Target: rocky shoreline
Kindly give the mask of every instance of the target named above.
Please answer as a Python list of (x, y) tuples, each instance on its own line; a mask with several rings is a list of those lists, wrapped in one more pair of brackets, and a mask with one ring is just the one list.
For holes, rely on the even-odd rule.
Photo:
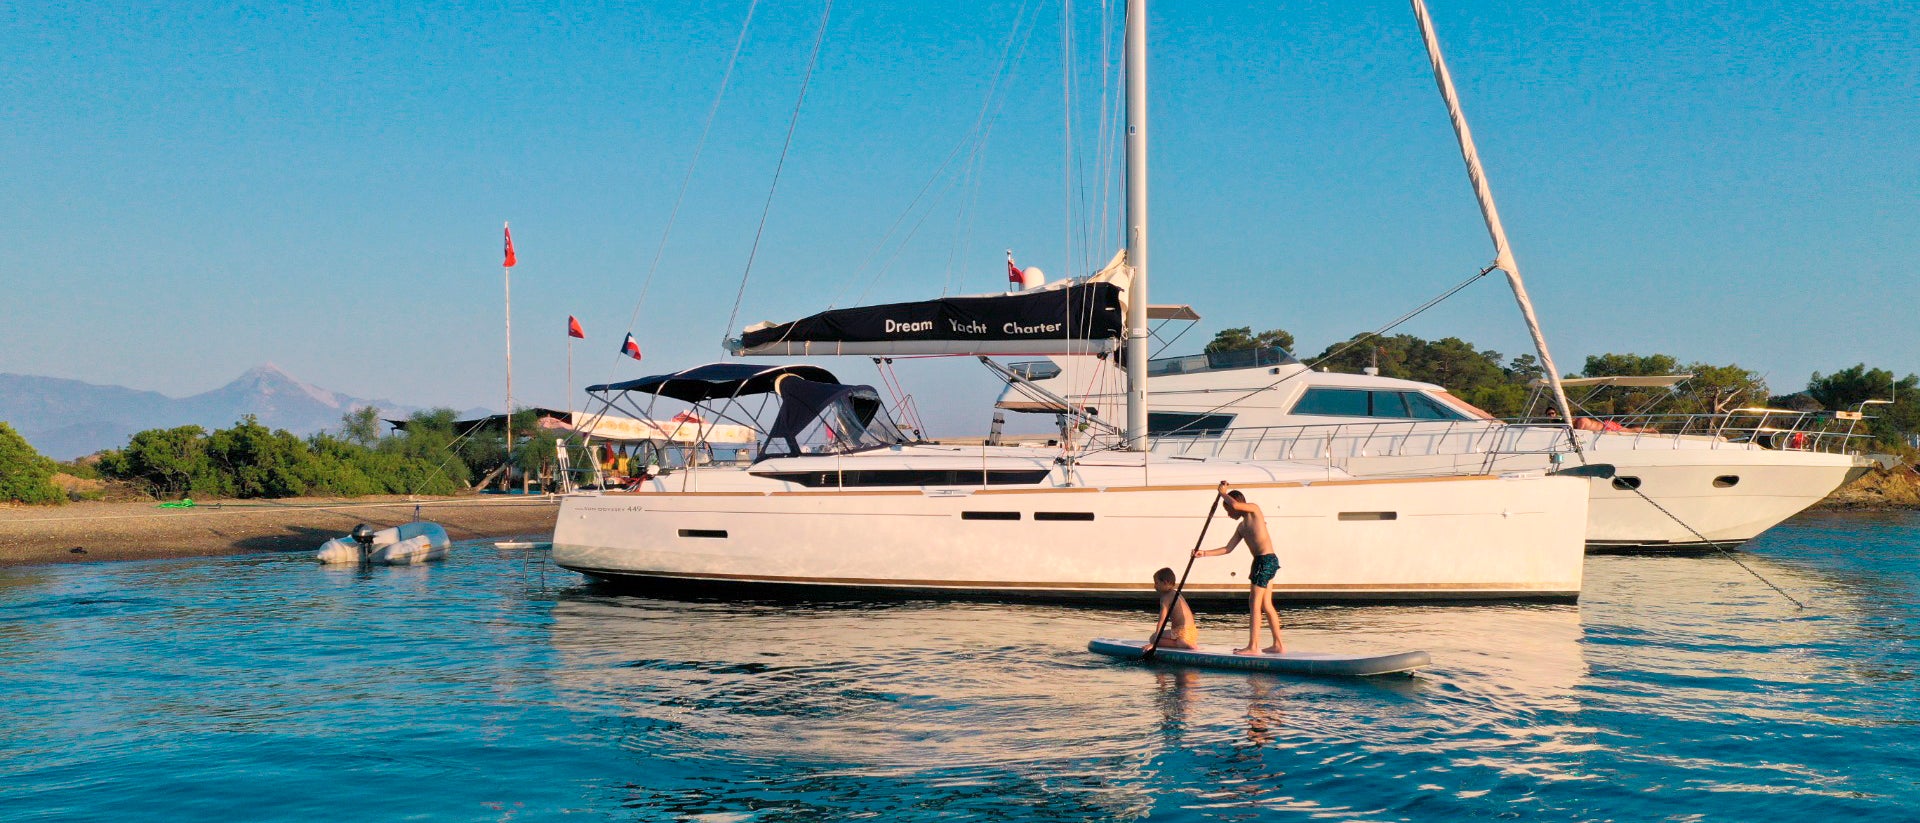
[(47, 563), (202, 556), (315, 549), (324, 540), (347, 533), (358, 522), (385, 528), (417, 518), (442, 523), (455, 540), (502, 537), (550, 538), (558, 512), (557, 498), (469, 495), (456, 497), (415, 498), (392, 496), (347, 499), (299, 498), (281, 500), (203, 501), (189, 509), (158, 508), (154, 502), (78, 502), (63, 506), (0, 506), (0, 566)]
[(1891, 469), (1875, 469), (1842, 487), (1814, 506), (1813, 510), (1842, 511), (1882, 511), (1920, 509), (1920, 474), (1904, 464)]

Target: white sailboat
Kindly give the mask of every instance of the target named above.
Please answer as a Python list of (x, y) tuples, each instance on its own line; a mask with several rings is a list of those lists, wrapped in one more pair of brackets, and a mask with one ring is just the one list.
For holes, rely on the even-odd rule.
[[(1281, 599), (1576, 598), (1580, 590), (1588, 480), (1536, 472), (1363, 480), (1320, 462), (1173, 457), (1148, 453), (1146, 16), (1143, 2), (1133, 0), (1126, 10), (1126, 250), (1123, 277), (1078, 279), (1018, 294), (848, 309), (747, 331), (738, 352), (776, 355), (819, 344), (818, 353), (879, 354), (906, 352), (1076, 354), (1122, 349), (1128, 372), (1127, 424), (1117, 450), (1064, 453), (1016, 447), (944, 446), (907, 441), (870, 387), (845, 385), (819, 367), (720, 364), (589, 389), (609, 404), (659, 397), (695, 404), (700, 414), (737, 421), (741, 398), (779, 402), (761, 451), (745, 464), (700, 467), (650, 478), (629, 491), (570, 495), (562, 500), (552, 554), (555, 563), (602, 579), (667, 586), (749, 585), (787, 590), (1049, 598), (1135, 598), (1152, 591), (1153, 570), (1182, 561), (1221, 480), (1231, 482), (1269, 514), (1283, 567), (1272, 588)], [(1247, 588), (1238, 563), (1197, 563), (1186, 590), (1194, 598), (1243, 598)]]

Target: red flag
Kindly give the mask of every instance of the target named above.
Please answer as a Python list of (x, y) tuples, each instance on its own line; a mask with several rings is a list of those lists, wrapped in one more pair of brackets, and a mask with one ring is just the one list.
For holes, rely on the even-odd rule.
[(1015, 291), (1024, 287), (1024, 272), (1014, 264), (1013, 259), (1009, 251), (1007, 262), (1008, 275), (1010, 287)]
[(585, 339), (584, 332), (580, 323), (575, 317), (569, 315), (568, 322), (568, 336), (572, 338)]
[(514, 266), (517, 261), (511, 237), (510, 228), (503, 222), (503, 229), (505, 236), (504, 257), (503, 268), (510, 268)]
[(627, 333), (621, 349), (622, 353), (638, 361), (642, 359), (642, 354), (639, 346), (631, 333)]

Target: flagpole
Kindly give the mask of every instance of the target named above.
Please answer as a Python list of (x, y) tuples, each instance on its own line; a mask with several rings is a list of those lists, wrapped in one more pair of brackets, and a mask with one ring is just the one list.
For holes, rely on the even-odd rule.
[[(505, 433), (506, 467), (502, 474), (502, 488), (507, 491), (511, 491), (512, 431), (513, 399), (512, 388), (511, 329), (511, 301), (510, 278), (511, 267), (510, 263), (503, 266), (503, 281), (505, 289), (506, 397), (505, 422)], [(510, 232), (510, 227), (503, 222), (503, 228)]]

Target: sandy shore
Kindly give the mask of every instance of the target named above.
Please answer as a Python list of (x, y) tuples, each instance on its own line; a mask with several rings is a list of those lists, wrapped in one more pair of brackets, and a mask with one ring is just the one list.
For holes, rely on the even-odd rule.
[[(152, 502), (81, 502), (55, 507), (0, 505), (0, 566), (32, 564), (315, 550), (324, 540), (347, 533), (357, 522), (387, 527), (418, 518), (442, 523), (455, 540), (501, 537), (550, 538), (559, 506), (551, 497), (471, 496), (414, 498), (394, 496), (346, 499), (300, 498), (272, 501), (209, 501), (191, 509), (160, 509)], [(1904, 467), (1891, 471), (1873, 471), (1814, 506), (1815, 510), (1895, 510), (1920, 508), (1920, 475)]]
[(0, 565), (196, 556), (315, 549), (325, 540), (346, 533), (358, 522), (384, 527), (414, 520), (417, 506), (419, 519), (441, 522), (455, 540), (489, 537), (523, 536), (544, 539), (552, 534), (559, 504), (551, 497), (465, 496), (442, 498), (375, 497), (350, 499), (300, 498), (271, 501), (205, 501), (193, 509), (160, 509), (152, 502), (82, 502), (56, 507), (0, 506)]

